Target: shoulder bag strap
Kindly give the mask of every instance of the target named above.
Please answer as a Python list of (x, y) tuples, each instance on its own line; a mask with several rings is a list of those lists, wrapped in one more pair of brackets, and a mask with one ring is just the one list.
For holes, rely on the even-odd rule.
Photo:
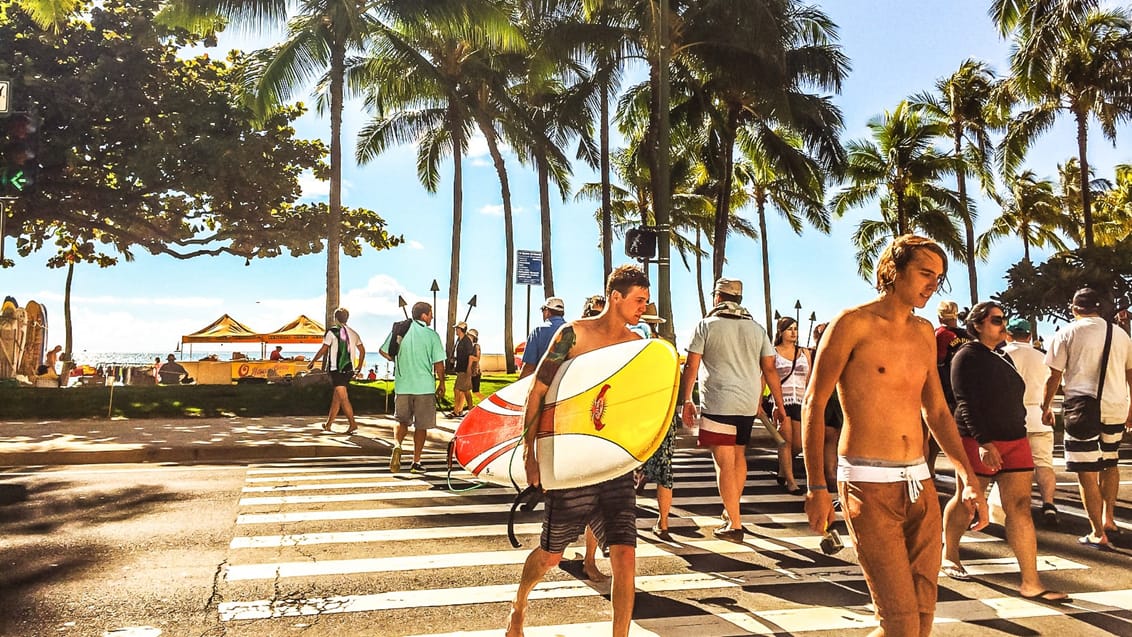
[(1096, 399), (1100, 403), (1103, 393), (1111, 346), (1113, 327), (1111, 322), (1106, 321), (1106, 337), (1101, 362), (1101, 366)]

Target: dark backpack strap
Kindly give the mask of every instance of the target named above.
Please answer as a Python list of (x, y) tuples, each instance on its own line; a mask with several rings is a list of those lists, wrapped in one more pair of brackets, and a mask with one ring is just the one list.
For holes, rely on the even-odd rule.
[(1096, 399), (1099, 406), (1103, 393), (1104, 387), (1110, 353), (1113, 330), (1113, 323), (1106, 321), (1106, 337), (1101, 361), (1101, 365)]

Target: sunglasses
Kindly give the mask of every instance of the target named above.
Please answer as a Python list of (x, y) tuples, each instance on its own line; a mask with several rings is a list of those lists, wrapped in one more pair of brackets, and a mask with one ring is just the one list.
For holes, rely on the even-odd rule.
[(997, 315), (995, 316), (988, 316), (987, 321), (996, 326), (1001, 326), (1005, 324), (1006, 320), (1004, 316)]

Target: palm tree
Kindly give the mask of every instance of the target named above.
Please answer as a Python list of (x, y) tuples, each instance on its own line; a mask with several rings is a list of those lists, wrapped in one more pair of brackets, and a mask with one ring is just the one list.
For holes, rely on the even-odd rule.
[(399, 144), (418, 144), (418, 177), (429, 192), (436, 192), (439, 186), (441, 160), (450, 152), (453, 160), (451, 253), (446, 324), (446, 351), (453, 351), (454, 327), (457, 321), (462, 236), (463, 186), (462, 159), (472, 132), (473, 121), (464, 87), (474, 52), (485, 45), (503, 51), (522, 49), (523, 41), (506, 14), (498, 11), (489, 3), (469, 2), (464, 6), (470, 17), (460, 29), (446, 28), (439, 24), (403, 22), (383, 31), (369, 57), (355, 62), (350, 75), (350, 85), (363, 87), (367, 107), (375, 116), (359, 132), (356, 154), (359, 163), (367, 163), (392, 146)]
[(974, 215), (970, 209), (967, 191), (967, 174), (972, 171), (979, 176), (984, 191), (993, 192), (993, 179), (990, 162), (993, 145), (990, 139), (990, 132), (1002, 127), (1006, 118), (1003, 100), (998, 98), (1001, 83), (986, 63), (968, 59), (951, 75), (935, 82), (936, 93), (922, 93), (911, 98), (910, 104), (946, 126), (954, 146), (953, 153), (961, 217), (965, 232), (965, 258), (967, 265), (971, 303), (975, 304), (979, 301), (976, 262), (976, 239), (974, 229)]
[(1089, 117), (1096, 117), (1106, 138), (1115, 143), (1117, 124), (1132, 118), (1132, 93), (1127, 90), (1129, 80), (1128, 61), (1132, 54), (1132, 23), (1124, 9), (1100, 10), (1085, 10), (1081, 8), (1092, 3), (1065, 3), (1078, 9), (1043, 23), (1042, 29), (1021, 29), (1016, 39), (1016, 50), (1012, 57), (1011, 91), (1030, 104), (1031, 108), (1018, 114), (1010, 124), (1003, 142), (1003, 164), (1007, 173), (1013, 172), (1022, 161), (1033, 140), (1052, 126), (1058, 114), (1063, 111), (1070, 113), (1075, 120), (1080, 180), (1079, 192), (1084, 247), (1092, 247), (1094, 241), (1091, 190), (1085, 183), (1090, 172), (1087, 154)]
[(946, 127), (903, 101), (894, 110), (872, 119), (868, 124), (874, 140), (854, 140), (847, 144), (848, 159), (841, 179), (846, 185), (830, 200), (834, 213), (841, 218), (851, 208), (861, 207), (879, 198), (881, 220), (862, 220), (854, 237), (858, 250), (859, 272), (866, 278), (872, 273), (872, 264), (889, 238), (917, 230), (938, 241), (959, 258), (963, 259), (964, 244), (955, 225), (960, 216), (958, 193), (940, 185), (941, 178), (953, 171), (955, 165), (951, 156), (932, 147), (932, 140), (946, 135)]
[(992, 245), (999, 239), (1016, 236), (1022, 240), (1025, 260), (1030, 262), (1030, 248), (1048, 246), (1060, 251), (1067, 249), (1058, 232), (1068, 230), (1068, 217), (1063, 214), (1061, 202), (1055, 191), (1054, 183), (1047, 179), (1039, 179), (1032, 170), (1026, 170), (1008, 180), (1010, 196), (1003, 201), (1001, 215), (994, 220), (990, 228), (978, 237), (978, 252), (983, 255), (988, 254)]
[(1132, 234), (1132, 165), (1120, 164), (1115, 167), (1115, 183), (1097, 199), (1096, 223), (1095, 228), (1097, 244), (1111, 246), (1120, 243)]
[(1112, 185), (1107, 179), (1094, 177), (1094, 171), (1090, 167), (1087, 179), (1082, 179), (1082, 172), (1077, 158), (1072, 157), (1057, 165), (1057, 192), (1063, 215), (1067, 220), (1062, 228), (1065, 234), (1076, 243), (1078, 247), (1084, 247), (1084, 239), (1083, 228), (1080, 222), (1082, 215), (1082, 208), (1081, 183), (1085, 182), (1089, 191), (1088, 198), (1093, 201), (1110, 189)]
[[(741, 189), (748, 190), (755, 205), (758, 222), (758, 239), (761, 251), (766, 325), (771, 326), (771, 283), (769, 267), (769, 244), (767, 240), (766, 210), (769, 203), (786, 219), (794, 233), (801, 235), (805, 222), (824, 233), (828, 233), (830, 229), (830, 214), (824, 203), (825, 186), (817, 160), (812, 160), (808, 180), (799, 181), (794, 174), (781, 171), (777, 163), (766, 153), (763, 138), (751, 135), (744, 129), (740, 133), (738, 144), (743, 158), (736, 167), (736, 178)], [(795, 135), (780, 133), (776, 136), (799, 148), (802, 141)]]

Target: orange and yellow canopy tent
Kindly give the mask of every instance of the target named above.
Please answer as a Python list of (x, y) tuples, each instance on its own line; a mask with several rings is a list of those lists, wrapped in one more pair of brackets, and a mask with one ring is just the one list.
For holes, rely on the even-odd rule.
[(215, 321), (206, 327), (191, 334), (182, 336), (182, 343), (258, 343), (262, 342), (261, 336), (257, 333), (225, 313)]
[(272, 332), (260, 335), (264, 342), (272, 344), (320, 344), (325, 336), (325, 327), (305, 315), (301, 315), (294, 320)]

